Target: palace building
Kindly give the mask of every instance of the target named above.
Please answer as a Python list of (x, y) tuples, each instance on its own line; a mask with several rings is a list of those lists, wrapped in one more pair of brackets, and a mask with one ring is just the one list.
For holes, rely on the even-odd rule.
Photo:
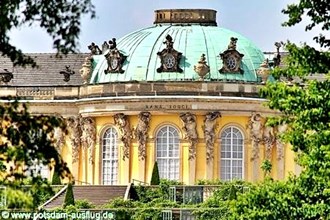
[(68, 164), (78, 184), (107, 185), (127, 185), (135, 180), (149, 183), (155, 161), (157, 161), (161, 178), (176, 180), (191, 185), (202, 179), (219, 179), (223, 180), (242, 179), (253, 182), (264, 179), (264, 174), (260, 167), (262, 162), (267, 159), (272, 163), (271, 176), (275, 179), (284, 179), (290, 172), (299, 174), (299, 168), (294, 161), (294, 153), (275, 136), (286, 130), (285, 125), (274, 128), (265, 126), (266, 118), (277, 113), (267, 108), (264, 99), (260, 98), (258, 92), (267, 80), (273, 80), (268, 72), (281, 61), (279, 51), (265, 54), (252, 42), (236, 32), (223, 28), (216, 23), (216, 10), (196, 9), (155, 10), (154, 24), (131, 33), (119, 39), (109, 36), (102, 45), (92, 43), (88, 47), (91, 53), (71, 54), (58, 58), (53, 54), (40, 53), (36, 54), (29, 54), (39, 65), (38, 69), (15, 67), (7, 57), (0, 57), (0, 97), (17, 96), (29, 104), (30, 111), (34, 114), (53, 114), (60, 115), (66, 120), (69, 132), (66, 136), (61, 130), (56, 130), (56, 147)]

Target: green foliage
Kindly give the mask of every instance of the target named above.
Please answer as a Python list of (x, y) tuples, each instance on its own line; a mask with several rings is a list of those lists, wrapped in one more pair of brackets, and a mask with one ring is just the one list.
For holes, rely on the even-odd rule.
[(14, 65), (19, 65), (32, 64), (34, 67), (36, 64), (32, 58), (24, 55), (20, 50), (10, 43), (9, 33), (15, 29), (24, 26), (28, 26), (37, 25), (47, 32), (53, 39), (53, 46), (58, 52), (66, 54), (70, 52), (75, 52), (76, 50), (78, 37), (80, 32), (81, 18), (84, 14), (91, 14), (91, 17), (95, 17), (94, 7), (91, 2), (91, 0), (55, 0), (41, 1), (19, 0), (14, 1), (6, 0), (1, 0), (0, 5), (0, 18), (1, 22), (0, 31), (0, 50), (2, 54), (8, 56), (14, 63)]
[[(290, 79), (297, 78), (297, 82), (282, 82), (268, 83), (261, 91), (261, 96), (269, 100), (267, 104), (271, 109), (278, 110), (282, 113), (279, 117), (271, 120), (271, 125), (287, 125), (287, 130), (281, 136), (282, 141), (291, 145), (293, 150), (297, 155), (297, 163), (303, 167), (303, 171), (298, 177), (294, 176), (283, 182), (272, 180), (268, 178), (248, 192), (238, 196), (231, 204), (231, 214), (228, 219), (313, 219), (329, 219), (330, 213), (330, 153), (330, 81), (329, 77), (330, 69), (330, 51), (318, 51), (311, 47), (304, 45), (300, 48), (293, 44), (289, 43), (285, 46), (289, 53), (285, 65), (282, 69), (275, 69), (274, 74), (277, 79)], [(300, 0), (297, 4), (292, 4), (283, 12), (289, 15), (289, 21), (284, 24), (290, 26), (300, 22), (304, 14), (311, 18), (310, 24), (306, 27), (307, 31), (320, 24), (324, 29), (329, 29), (330, 25), (329, 15), (330, 5), (328, 0)], [(312, 80), (307, 77), (314, 73), (324, 73), (325, 80)], [(321, 36), (315, 39), (323, 46), (330, 47), (330, 42)]]
[[(43, 165), (47, 166), (50, 164), (54, 165), (55, 171), (65, 175), (71, 173), (56, 150), (51, 139), (54, 128), (59, 127), (65, 129), (64, 122), (54, 116), (32, 115), (28, 112), (26, 104), (21, 104), (16, 100), (11, 100), (8, 102), (0, 105), (0, 134), (0, 164), (7, 164), (6, 170), (3, 169), (1, 177), (0, 184), (8, 188), (15, 189), (20, 189), (25, 185), (30, 185), (23, 190), (27, 196), (31, 196), (33, 201), (31, 208), (36, 208), (49, 197), (53, 193), (47, 180), (42, 178), (39, 171), (34, 169), (36, 166)], [(21, 200), (12, 200), (15, 202), (20, 203)]]
[[(252, 184), (241, 180), (230, 181), (226, 181), (214, 180), (214, 182), (210, 181), (211, 185), (218, 185), (219, 187), (214, 191), (213, 195), (209, 198), (203, 203), (201, 205), (199, 209), (193, 212), (197, 219), (213, 220), (217, 219), (222, 220), (228, 219), (232, 214), (231, 210), (230, 208), (232, 204), (239, 196), (251, 191), (254, 187)], [(205, 183), (204, 181), (199, 183)], [(201, 185), (207, 185), (206, 183)]]
[(172, 208), (179, 207), (177, 203), (161, 198), (155, 198), (147, 202), (143, 201), (138, 201), (126, 200), (119, 198), (110, 201), (107, 205), (103, 206), (103, 208), (112, 210), (115, 213), (116, 219), (123, 220), (137, 219), (144, 220), (156, 220), (161, 219), (161, 211), (167, 208)]
[(50, 184), (55, 185), (61, 185), (62, 183), (61, 182), (61, 178), (59, 174), (57, 173), (59, 172), (54, 172), (52, 179), (52, 183)]
[(65, 208), (70, 205), (73, 205), (74, 207), (75, 203), (73, 191), (73, 187), (72, 183), (69, 183), (66, 191), (65, 198), (63, 206)]
[(261, 165), (261, 169), (264, 171), (265, 175), (265, 176), (269, 176), (272, 168), (272, 165), (270, 161), (268, 160), (264, 160)]
[(150, 180), (150, 185), (159, 185), (160, 181), (158, 166), (157, 161), (155, 161), (152, 173), (151, 182)]
[[(281, 11), (289, 16), (289, 20), (283, 24), (286, 26), (292, 26), (297, 24), (301, 22), (303, 17), (307, 15), (308, 18), (310, 18), (309, 23), (304, 30), (308, 31), (311, 30), (319, 24), (323, 30), (330, 30), (330, 18), (329, 13), (330, 9), (330, 5), (328, 0), (300, 0), (296, 3), (288, 5), (286, 9)], [(319, 42), (321, 46), (330, 47), (330, 40), (325, 37), (321, 35), (314, 38), (317, 42)]]
[(4, 192), (6, 193), (7, 203), (7, 208), (12, 209), (29, 209), (33, 208), (33, 199), (28, 193), (23, 191), (23, 190), (9, 188)]
[(95, 208), (95, 205), (87, 200), (75, 200), (75, 207), (79, 209), (90, 209)]

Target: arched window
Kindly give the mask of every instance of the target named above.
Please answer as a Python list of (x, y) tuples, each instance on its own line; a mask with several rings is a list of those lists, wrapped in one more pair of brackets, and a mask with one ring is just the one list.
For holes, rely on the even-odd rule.
[(173, 180), (179, 180), (179, 167), (180, 169), (179, 162), (179, 135), (178, 130), (171, 126), (163, 126), (158, 132), (156, 136), (156, 158), (158, 165), (159, 172), (160, 178), (168, 179)]
[(117, 132), (114, 128), (110, 127), (105, 132), (102, 139), (102, 184), (107, 185), (113, 185), (117, 184), (118, 170), (118, 136)]
[(243, 153), (244, 147), (243, 136), (240, 130), (234, 127), (228, 127), (222, 132), (221, 137), (220, 167), (221, 167), (220, 174), (221, 180), (243, 179)]

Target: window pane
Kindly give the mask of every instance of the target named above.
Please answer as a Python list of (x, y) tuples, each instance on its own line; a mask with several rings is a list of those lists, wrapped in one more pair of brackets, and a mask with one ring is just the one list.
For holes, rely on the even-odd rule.
[(229, 127), (223, 131), (221, 135), (221, 139), (220, 164), (220, 176), (222, 180), (243, 179), (243, 151), (244, 147), (243, 144), (244, 142), (242, 133), (236, 128), (232, 127)]
[(156, 136), (156, 159), (158, 163), (159, 172), (160, 174), (160, 178), (164, 178), (174, 180), (179, 180), (179, 135), (178, 131), (174, 127), (168, 126), (163, 126), (158, 132)]
[(103, 136), (102, 144), (103, 142), (102, 151), (103, 149), (102, 156), (102, 183), (105, 185), (112, 185), (117, 184), (118, 168), (118, 136), (116, 131), (114, 128), (110, 128), (108, 129), (107, 129)]

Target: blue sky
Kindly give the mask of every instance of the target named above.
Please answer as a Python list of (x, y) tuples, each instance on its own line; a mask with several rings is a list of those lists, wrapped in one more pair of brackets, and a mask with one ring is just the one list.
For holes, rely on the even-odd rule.
[[(297, 0), (144, 0), (140, 1), (134, 0), (92, 0), (96, 8), (97, 17), (92, 20), (89, 17), (85, 16), (82, 22), (82, 31), (79, 38), (79, 50), (82, 52), (88, 52), (87, 47), (92, 41), (100, 45), (104, 42), (114, 37), (118, 39), (128, 33), (141, 28), (153, 25), (154, 14), (154, 10), (166, 8), (201, 8), (217, 10), (217, 25), (239, 33), (250, 39), (264, 51), (275, 51), (274, 42), (289, 40), (296, 43), (307, 42), (313, 46), (317, 46), (312, 40), (313, 36), (318, 35), (320, 29), (310, 32), (304, 32), (304, 24), (300, 24), (294, 27), (282, 27), (281, 25), (288, 17), (280, 12), (288, 4)], [(46, 33), (36, 26), (27, 28), (25, 27), (12, 31), (11, 35), (11, 42), (24, 52), (55, 52), (52, 48), (52, 40)]]

